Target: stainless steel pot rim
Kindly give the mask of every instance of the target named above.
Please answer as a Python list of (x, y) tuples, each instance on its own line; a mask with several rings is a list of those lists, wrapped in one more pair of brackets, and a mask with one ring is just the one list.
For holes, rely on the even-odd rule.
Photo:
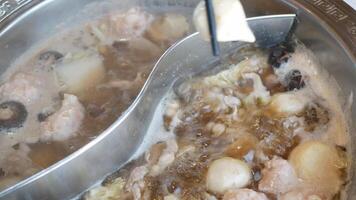
[[(325, 11), (320, 8), (322, 4), (313, 4), (316, 2), (321, 2), (331, 3), (326, 0), (304, 0), (305, 3), (301, 3), (295, 0), (290, 0), (291, 4), (305, 9), (306, 11), (320, 22), (322, 27), (334, 37), (344, 49), (356, 67), (356, 45), (352, 46), (354, 40), (356, 41), (356, 18), (356, 12), (347, 13), (347, 19), (351, 19), (355, 24), (350, 26), (347, 24), (340, 24), (339, 21), (335, 22), (329, 13), (325, 13)], [(62, 160), (36, 174), (1, 192), (0, 193), (0, 198), (7, 195), (44, 176), (57, 169), (90, 149), (94, 146), (103, 141), (120, 123), (124, 122), (127, 117), (127, 114), (139, 103), (142, 93), (146, 90), (147, 82), (146, 82), (138, 97), (126, 111), (109, 127), (96, 138), (78, 150)], [(11, 14), (8, 10), (5, 15), (0, 15), (0, 37), (4, 31), (5, 32), (11, 29), (16, 23), (34, 12), (41, 7), (55, 0), (34, 1), (28, 0), (14, 0), (19, 3), (19, 7), (11, 10)], [(345, 12), (344, 6), (335, 6)], [(171, 51), (172, 47), (165, 52), (160, 59), (168, 52)], [(349, 30), (346, 33), (340, 34), (345, 29)], [(307, 9), (306, 5), (315, 5)], [(5, 1), (0, 1), (1, 6)]]

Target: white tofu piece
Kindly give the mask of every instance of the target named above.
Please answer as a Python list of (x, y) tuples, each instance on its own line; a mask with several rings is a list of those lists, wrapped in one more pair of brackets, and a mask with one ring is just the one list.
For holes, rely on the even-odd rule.
[(103, 65), (103, 62), (101, 57), (97, 55), (91, 55), (93, 56), (86, 57), (66, 63), (61, 64), (55, 67), (55, 71), (58, 79), (60, 83), (64, 85), (65, 91), (66, 92), (74, 94), (77, 94), (84, 91), (84, 90), (92, 87), (97, 85), (104, 79), (105, 75), (105, 69)]
[[(213, 6), (215, 17), (216, 24), (217, 28), (217, 39), (221, 42), (236, 41), (255, 42), (255, 37), (253, 33), (249, 27), (247, 22), (245, 13), (241, 4), (239, 0), (213, 0)], [(195, 9), (193, 16), (193, 21), (196, 28), (200, 33), (202, 37), (206, 40), (210, 40), (210, 36), (206, 9), (204, 1), (201, 1)]]

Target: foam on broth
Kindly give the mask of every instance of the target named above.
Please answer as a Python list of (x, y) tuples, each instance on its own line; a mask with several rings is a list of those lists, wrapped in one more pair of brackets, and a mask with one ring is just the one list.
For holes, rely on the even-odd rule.
[[(217, 66), (211, 71), (185, 81), (179, 88), (169, 92), (158, 107), (155, 116), (159, 118), (154, 121), (145, 138), (145, 144), (141, 147), (135, 159), (106, 179), (102, 184), (83, 195), (84, 199), (179, 199), (221, 199), (225, 200), (242, 199), (274, 200), (305, 199), (311, 198), (320, 199), (346, 199), (345, 189), (349, 178), (350, 161), (349, 152), (350, 147), (348, 129), (342, 107), (343, 103), (337, 95), (339, 91), (337, 84), (319, 64), (317, 60), (309, 50), (299, 43), (293, 52), (287, 53), (281, 60), (270, 62), (271, 52), (278, 51), (278, 47), (267, 52), (251, 47), (238, 52), (227, 61), (231, 67)], [(248, 182), (241, 182), (237, 174), (229, 174), (230, 170), (235, 167), (240, 170), (245, 170), (247, 166), (251, 171), (251, 176)], [(224, 167), (217, 171), (210, 168), (219, 164)], [(232, 181), (239, 179), (235, 184), (229, 185)], [(173, 131), (175, 138), (170, 137)]]

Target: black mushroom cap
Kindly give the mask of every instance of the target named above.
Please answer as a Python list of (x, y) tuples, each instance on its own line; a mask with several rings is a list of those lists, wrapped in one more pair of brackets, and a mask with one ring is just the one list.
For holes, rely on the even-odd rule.
[(288, 91), (297, 90), (298, 90), (304, 87), (305, 86), (305, 82), (304, 82), (302, 73), (298, 70), (292, 70), (286, 75), (285, 80), (287, 85), (286, 86)]
[(50, 113), (42, 112), (44, 113), (39, 113), (37, 116), (37, 120), (40, 122), (42, 122), (46, 120), (49, 115), (50, 117)]
[(25, 106), (21, 103), (16, 101), (7, 101), (0, 104), (0, 131), (7, 130), (8, 130), (12, 128), (17, 128), (22, 127), (22, 126), (25, 121), (27, 117), (28, 113)]
[(290, 53), (293, 53), (295, 50), (296, 43), (291, 40), (282, 43), (271, 48), (270, 51), (268, 59), (268, 63), (273, 67), (275, 68), (279, 68), (281, 64), (287, 62), (289, 58)]
[(61, 53), (57, 51), (51, 50), (43, 52), (39, 55), (38, 59), (42, 61), (47, 61), (52, 60), (50, 61), (55, 61), (59, 60), (65, 56)]

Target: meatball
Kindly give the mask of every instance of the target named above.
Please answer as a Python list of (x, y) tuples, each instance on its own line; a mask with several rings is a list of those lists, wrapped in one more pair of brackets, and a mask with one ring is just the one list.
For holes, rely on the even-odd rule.
[(0, 98), (7, 100), (12, 100), (20, 102), (24, 104), (25, 105), (30, 105), (33, 103), (37, 100), (38, 100), (41, 95), (41, 88), (40, 90), (41, 81), (36, 77), (32, 75), (25, 73), (19, 73), (14, 75), (11, 79), (0, 86)]
[(240, 160), (228, 157), (226, 157), (213, 161), (208, 170), (206, 181), (207, 188), (211, 191), (217, 193), (223, 193), (230, 189), (236, 188), (240, 188), (244, 187), (249, 184), (252, 177), (250, 168), (246, 163)]
[(76, 96), (68, 94), (64, 94), (64, 99), (63, 99), (61, 108), (57, 112), (50, 116), (43, 122), (41, 122), (41, 129), (42, 133), (41, 140), (44, 141), (62, 141), (70, 138), (76, 135), (76, 133), (80, 127), (84, 117), (85, 112), (84, 108)]
[(347, 167), (347, 161), (339, 155), (339, 153), (335, 147), (325, 143), (318, 141), (309, 141), (298, 145), (289, 155), (289, 161), (294, 168), (298, 177), (304, 181), (312, 184), (316, 188), (321, 191), (336, 194), (340, 189), (343, 183), (341, 178), (342, 170)]
[(57, 51), (51, 50), (47, 51), (46, 51), (40, 54), (38, 59), (42, 61), (47, 61), (52, 60), (50, 61), (57, 60), (58, 60), (64, 57), (65, 56), (61, 53)]

